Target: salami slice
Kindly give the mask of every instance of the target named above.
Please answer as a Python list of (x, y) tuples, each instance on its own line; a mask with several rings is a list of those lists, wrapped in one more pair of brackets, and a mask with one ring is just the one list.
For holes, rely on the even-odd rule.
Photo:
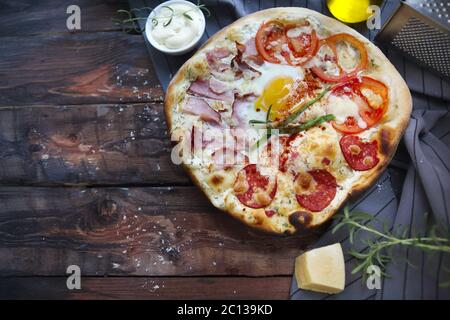
[(297, 200), (301, 206), (313, 212), (317, 212), (321, 211), (327, 207), (335, 197), (337, 184), (335, 177), (326, 170), (319, 169), (309, 171), (306, 173), (302, 172), (297, 175), (294, 181), (295, 191)]
[(364, 171), (369, 170), (376, 166), (379, 162), (378, 153), (378, 142), (374, 140), (370, 142), (363, 142), (358, 136), (352, 135), (343, 136), (340, 140), (340, 144), (341, 150), (347, 162), (352, 169), (359, 171)]
[(257, 169), (256, 164), (249, 164), (240, 171), (237, 176), (234, 185), (234, 192), (241, 203), (248, 207), (255, 208), (262, 208), (268, 206), (272, 201), (275, 196), (277, 189), (277, 185), (276, 176), (271, 177), (262, 175)]

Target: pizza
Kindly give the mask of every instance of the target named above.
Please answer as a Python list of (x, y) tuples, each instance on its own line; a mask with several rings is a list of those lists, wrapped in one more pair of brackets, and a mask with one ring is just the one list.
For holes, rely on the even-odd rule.
[(165, 112), (172, 140), (177, 143), (172, 152), (173, 161), (182, 163), (193, 180), (205, 194), (214, 206), (251, 226), (276, 234), (301, 233), (322, 224), (335, 214), (346, 201), (370, 187), (385, 169), (393, 155), (409, 120), (412, 102), (407, 85), (393, 66), (379, 49), (356, 31), (333, 19), (304, 8), (275, 8), (257, 12), (244, 17), (218, 32), (183, 65), (171, 81), (165, 97)]

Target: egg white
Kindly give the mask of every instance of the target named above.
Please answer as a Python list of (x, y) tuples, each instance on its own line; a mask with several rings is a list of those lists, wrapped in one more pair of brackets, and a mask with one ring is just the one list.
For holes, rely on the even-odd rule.
[(304, 77), (304, 69), (300, 67), (296, 67), (288, 65), (276, 64), (266, 62), (256, 69), (261, 72), (261, 76), (260, 76), (252, 80), (253, 92), (259, 97), (268, 83), (272, 80), (276, 78), (283, 77), (291, 77), (294, 81), (298, 79), (303, 81)]
[(266, 62), (260, 66), (254, 68), (261, 73), (261, 75), (251, 80), (247, 80), (241, 79), (236, 82), (235, 87), (242, 89), (246, 92), (252, 92), (255, 96), (254, 101), (247, 102), (248, 106), (241, 108), (239, 115), (247, 122), (251, 120), (258, 120), (262, 121), (266, 119), (267, 112), (263, 110), (256, 110), (254, 106), (257, 99), (262, 95), (265, 88), (270, 82), (271, 80), (282, 77), (291, 77), (294, 81), (298, 79), (303, 81), (304, 77), (304, 69), (300, 67), (296, 67), (288, 65), (276, 64)]

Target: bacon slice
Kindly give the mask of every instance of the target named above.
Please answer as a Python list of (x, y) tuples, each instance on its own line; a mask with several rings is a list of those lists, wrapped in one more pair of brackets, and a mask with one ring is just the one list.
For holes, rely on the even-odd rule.
[(230, 68), (230, 63), (224, 62), (221, 60), (231, 55), (231, 52), (226, 48), (216, 48), (206, 53), (207, 62), (211, 69), (215, 70), (220, 72)]
[(255, 42), (255, 38), (251, 38), (244, 44), (245, 48), (244, 52), (243, 53), (243, 58), (249, 60), (258, 65), (260, 65), (264, 63), (263, 59), (259, 54), (257, 50)]
[(378, 142), (374, 140), (370, 142), (363, 142), (358, 136), (352, 135), (345, 135), (340, 140), (340, 144), (341, 150), (347, 162), (352, 169), (359, 171), (364, 171), (369, 170), (376, 166), (379, 162), (378, 153)]
[(261, 72), (257, 70), (248, 64), (248, 63), (243, 57), (244, 53), (246, 50), (246, 46), (237, 42), (236, 43), (237, 53), (235, 57), (233, 58), (231, 63), (232, 67), (236, 73), (237, 76), (239, 77), (245, 74), (247, 74), (248, 78), (252, 79), (261, 75)]
[(248, 207), (255, 208), (262, 208), (268, 206), (272, 201), (275, 196), (277, 189), (277, 183), (276, 176), (273, 177), (265, 176), (258, 172), (256, 164), (249, 164), (240, 171), (237, 176), (233, 188), (237, 198), (243, 204)]
[(337, 185), (335, 177), (326, 170), (319, 169), (309, 171), (306, 173), (300, 173), (295, 177), (294, 183), (297, 201), (303, 207), (313, 212), (320, 212), (328, 206), (335, 197)]
[(192, 82), (190, 87), (189, 88), (189, 92), (198, 96), (227, 102), (232, 103), (234, 99), (234, 95), (232, 91), (230, 90), (223, 93), (219, 94), (216, 93), (211, 90), (209, 81), (208, 81), (197, 79), (196, 81)]
[(220, 114), (211, 108), (207, 102), (203, 99), (196, 97), (191, 96), (187, 98), (187, 102), (183, 105), (182, 110), (183, 112), (199, 116), (203, 120), (209, 122), (214, 122), (220, 124), (221, 119)]
[(245, 55), (248, 56), (252, 56), (259, 55), (256, 46), (255, 39), (254, 37), (250, 39), (245, 43)]
[(209, 87), (213, 93), (214, 92), (216, 94), (220, 94), (218, 95), (225, 93), (229, 89), (228, 85), (224, 82), (216, 79), (217, 78), (211, 77), (209, 81)]
[(232, 118), (235, 123), (235, 126), (240, 127), (244, 127), (248, 125), (248, 123), (246, 123), (246, 118), (244, 114), (246, 109), (249, 108), (249, 103), (251, 108), (252, 106), (253, 108), (253, 102), (255, 98), (253, 94), (248, 94), (246, 95), (241, 96), (239, 95), (235, 95), (235, 98), (232, 107)]

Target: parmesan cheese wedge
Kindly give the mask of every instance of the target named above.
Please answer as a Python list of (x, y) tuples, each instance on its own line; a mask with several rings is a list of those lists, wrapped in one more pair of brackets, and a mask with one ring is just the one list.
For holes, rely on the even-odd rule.
[(295, 263), (295, 274), (297, 282), (299, 288), (318, 292), (334, 294), (343, 291), (345, 286), (345, 265), (343, 253), (340, 243), (335, 244), (319, 248), (308, 251), (297, 257)]

